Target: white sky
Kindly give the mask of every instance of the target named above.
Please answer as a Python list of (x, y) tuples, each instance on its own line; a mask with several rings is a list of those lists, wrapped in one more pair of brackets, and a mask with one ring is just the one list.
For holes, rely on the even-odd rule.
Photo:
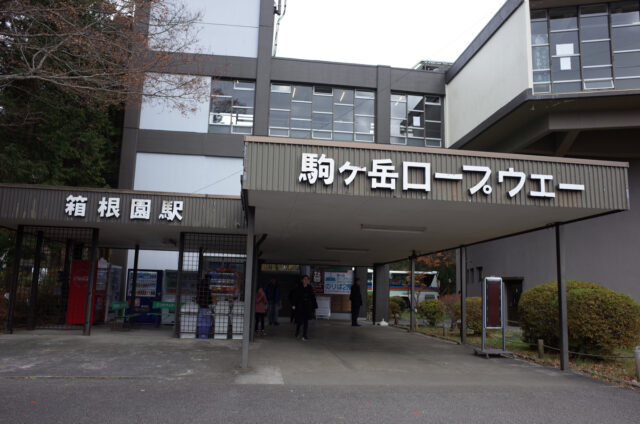
[(284, 57), (390, 66), (408, 68), (423, 60), (454, 62), (505, 2), (505, 0), (287, 0), (287, 12), (281, 22), (277, 53), (277, 57)]

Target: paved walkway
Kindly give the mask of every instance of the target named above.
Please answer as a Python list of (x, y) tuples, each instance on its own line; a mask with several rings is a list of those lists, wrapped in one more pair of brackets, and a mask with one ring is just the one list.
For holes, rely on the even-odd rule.
[(170, 330), (138, 330), (122, 333), (96, 328), (90, 338), (74, 332), (27, 332), (0, 336), (0, 421), (13, 423), (30, 422), (172, 422), (204, 422), (349, 423), (460, 422), (536, 423), (563, 422), (600, 423), (637, 423), (640, 415), (640, 393), (610, 385), (570, 372), (566, 373), (512, 359), (485, 359), (474, 356), (470, 348), (391, 328), (365, 326), (353, 328), (345, 322), (319, 321), (311, 323), (308, 342), (293, 338), (293, 327), (286, 322), (276, 327), (267, 327), (267, 337), (258, 337), (251, 347), (250, 370), (240, 370), (240, 345), (239, 341), (187, 340), (170, 339)]

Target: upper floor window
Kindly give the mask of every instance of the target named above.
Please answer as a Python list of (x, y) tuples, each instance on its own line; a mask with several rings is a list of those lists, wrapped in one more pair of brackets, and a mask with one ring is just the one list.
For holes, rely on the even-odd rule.
[(640, 5), (638, 0), (531, 11), (531, 30), (533, 75), (534, 93), (563, 92), (572, 92), (584, 90), (640, 88)]
[(425, 147), (441, 147), (442, 141), (442, 106), (440, 97), (428, 95), (424, 96), (392, 93), (390, 101), (391, 110), (390, 127), (390, 143), (397, 144)]
[(209, 117), (209, 132), (216, 133), (253, 134), (253, 129), (254, 105), (255, 83), (253, 81), (233, 80), (218, 80), (214, 79), (212, 82), (211, 105)]
[(359, 90), (321, 86), (312, 86), (277, 84), (272, 84), (270, 99), (269, 135), (274, 136), (349, 141), (362, 141), (373, 142), (375, 131), (375, 93), (371, 91)]

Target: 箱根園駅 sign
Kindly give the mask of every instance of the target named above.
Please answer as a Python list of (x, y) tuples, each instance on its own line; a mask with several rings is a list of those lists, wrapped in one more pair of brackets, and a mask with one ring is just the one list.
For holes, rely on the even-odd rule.
[(152, 199), (146, 198), (132, 198), (129, 204), (122, 204), (120, 197), (107, 197), (103, 196), (95, 201), (95, 205), (91, 203), (89, 197), (81, 195), (68, 194), (65, 199), (64, 211), (67, 216), (81, 218), (86, 217), (88, 213), (92, 213), (101, 218), (120, 218), (121, 214), (126, 212), (128, 205), (128, 216), (130, 220), (150, 220), (155, 207), (157, 210), (157, 216), (159, 220), (165, 220), (171, 222), (181, 222), (184, 208), (184, 202), (176, 200), (162, 200), (158, 206), (153, 204)]

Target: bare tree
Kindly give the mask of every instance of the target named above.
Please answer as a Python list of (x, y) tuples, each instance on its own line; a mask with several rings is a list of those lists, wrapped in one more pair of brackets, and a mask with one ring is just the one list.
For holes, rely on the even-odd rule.
[(192, 47), (198, 36), (195, 30), (199, 15), (189, 11), (180, 0), (5, 0), (0, 2), (0, 91), (25, 85), (31, 89), (35, 82), (53, 85), (63, 93), (70, 94), (90, 105), (122, 105), (125, 100), (140, 99), (140, 95), (167, 100), (183, 112), (187, 112), (195, 101), (209, 95), (207, 81), (202, 78), (179, 74), (169, 75), (161, 72), (178, 61), (182, 64), (194, 56), (181, 54), (185, 52), (198, 53)]

